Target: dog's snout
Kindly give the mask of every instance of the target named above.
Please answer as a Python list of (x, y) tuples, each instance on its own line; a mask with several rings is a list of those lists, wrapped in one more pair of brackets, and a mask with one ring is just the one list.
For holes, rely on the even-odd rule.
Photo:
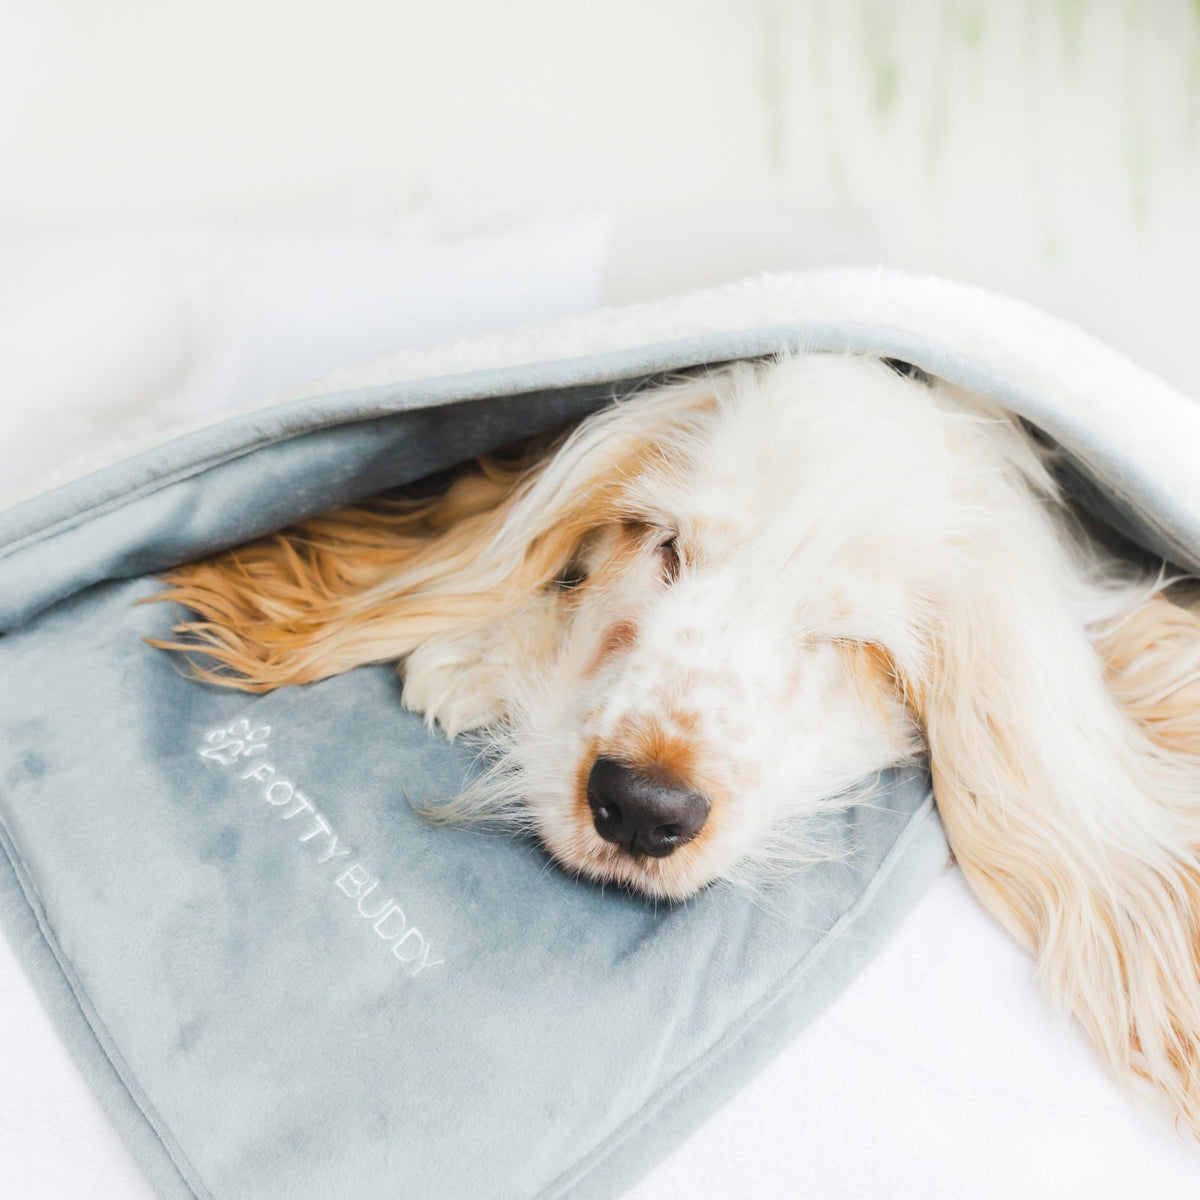
[(634, 854), (664, 857), (696, 837), (706, 822), (710, 807), (708, 798), (702, 794), (649, 771), (640, 770), (608, 757), (598, 757), (588, 776), (587, 795), (595, 827), (600, 836)]

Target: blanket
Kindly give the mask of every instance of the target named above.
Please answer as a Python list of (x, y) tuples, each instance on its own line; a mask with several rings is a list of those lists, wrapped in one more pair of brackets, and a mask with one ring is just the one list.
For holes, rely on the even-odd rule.
[[(140, 642), (171, 614), (132, 603), (154, 589), (146, 574), (578, 415), (634, 381), (675, 369), (789, 348), (899, 357), (1005, 404), (1057, 440), (1070, 458), (1080, 499), (1151, 550), (1196, 566), (1195, 410), (1182, 397), (1071, 329), (1008, 302), (943, 283), (872, 273), (840, 272), (757, 283), (372, 364), (292, 398), (193, 430), (29, 499), (0, 518), (0, 672), (9, 681), (0, 712), (7, 923), (76, 1057), (163, 1195), (342, 1195), (368, 1185), (415, 1195), (610, 1195), (624, 1186), (756, 1070), (858, 970), (941, 866), (945, 853), (920, 773), (897, 774), (880, 802), (848, 809), (833, 832), (853, 854), (789, 880), (757, 904), (716, 888), (683, 910), (657, 911), (637, 900), (598, 894), (555, 874), (535, 846), (425, 827), (399, 796), (451, 794), (474, 769), (470, 755), (437, 739), (399, 709), (394, 677), (383, 667), (250, 701), (198, 687)], [(634, 1045), (607, 1017), (634, 1007), (641, 1035)]]

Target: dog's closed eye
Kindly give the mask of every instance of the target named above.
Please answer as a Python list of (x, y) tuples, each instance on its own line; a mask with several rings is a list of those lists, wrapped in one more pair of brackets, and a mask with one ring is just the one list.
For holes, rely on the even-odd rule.
[(561, 591), (568, 591), (576, 589), (588, 579), (588, 572), (585, 564), (578, 558), (573, 558), (553, 581), (551, 586), (555, 589)]
[(621, 523), (622, 531), (628, 540), (627, 544), (642, 548), (642, 552), (651, 552), (657, 560), (662, 580), (668, 584), (674, 583), (678, 577), (684, 561), (678, 530), (672, 524), (660, 517), (651, 518), (627, 517)]
[(682, 557), (677, 533), (669, 533), (658, 545), (656, 551), (660, 562), (664, 580), (669, 584), (675, 582), (679, 575), (682, 565)]

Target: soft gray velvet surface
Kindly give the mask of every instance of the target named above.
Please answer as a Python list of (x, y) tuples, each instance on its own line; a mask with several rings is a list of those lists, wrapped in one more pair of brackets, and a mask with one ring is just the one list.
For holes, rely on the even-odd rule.
[(170, 622), (164, 606), (135, 606), (155, 585), (139, 576), (586, 412), (623, 381), (659, 370), (792, 346), (894, 355), (992, 396), (1039, 424), (1067, 448), (1092, 501), (1129, 535), (1189, 566), (1200, 563), (1197, 514), (1177, 511), (1151, 478), (1123, 476), (1102, 436), (1062, 421), (1052, 406), (941, 348), (873, 329), (815, 326), (755, 330), (584, 359), (322, 397), (234, 419), (37, 498), (0, 518), (0, 732), (0, 914), (60, 1030), (133, 1151), (164, 1197), (613, 1196), (722, 1101), (836, 993), (937, 874), (947, 853), (920, 774), (896, 776), (866, 804), (830, 813), (830, 836), (846, 854), (779, 883), (757, 904), (717, 887), (678, 909), (653, 905), (569, 881), (531, 843), (425, 825), (404, 800), (449, 796), (473, 768), (469, 748), (447, 744), (400, 708), (396, 677), (384, 667), (254, 699), (193, 684), (141, 640)]
[(696, 1119), (860, 963), (945, 857), (920, 773), (899, 777), (864, 809), (830, 813), (831, 835), (843, 857), (780, 884), (761, 905), (716, 888), (681, 907), (658, 906), (575, 883), (550, 866), (532, 843), (424, 824), (405, 801), (449, 796), (473, 767), (469, 750), (447, 744), (401, 708), (395, 673), (380, 667), (254, 699), (197, 685), (140, 638), (167, 627), (169, 608), (133, 604), (154, 586), (143, 581), (95, 586), (0, 641), (0, 676), (13, 683), (0, 697), (0, 775), (7, 840), (52, 945), (91, 1011), (92, 1034), (123, 1075), (128, 1097), (148, 1118), (134, 1150), (166, 1149), (192, 1193), (226, 1197), (511, 1196), (608, 1194), (631, 1164), (652, 1160), (683, 1113), (655, 1114), (674, 1105)]

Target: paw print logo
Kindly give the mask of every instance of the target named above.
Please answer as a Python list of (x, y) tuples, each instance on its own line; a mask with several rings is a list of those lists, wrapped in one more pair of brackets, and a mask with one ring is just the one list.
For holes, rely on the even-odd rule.
[(248, 719), (242, 718), (225, 727), (212, 730), (205, 734), (204, 743), (198, 751), (201, 756), (212, 759), (226, 766), (232, 765), (237, 759), (264, 753), (268, 747), (267, 740), (271, 731), (270, 725), (253, 726)]

